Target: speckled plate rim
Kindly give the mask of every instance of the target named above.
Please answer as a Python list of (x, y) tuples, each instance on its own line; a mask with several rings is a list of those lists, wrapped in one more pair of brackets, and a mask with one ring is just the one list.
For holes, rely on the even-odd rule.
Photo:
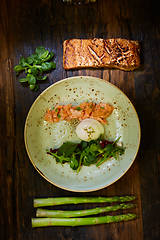
[[(60, 80), (47, 88), (37, 97), (31, 106), (27, 115), (25, 123), (24, 132), (24, 137), (25, 147), (30, 161), (38, 173), (46, 180), (53, 185), (64, 190), (70, 191), (73, 192), (91, 192), (100, 190), (105, 188), (113, 184), (123, 177), (130, 168), (135, 160), (139, 150), (141, 138), (141, 130), (139, 118), (136, 110), (134, 106), (130, 100), (127, 96), (123, 91), (113, 84), (103, 79), (97, 77), (91, 76), (73, 76), (75, 77), (71, 77)], [(27, 132), (27, 124), (26, 124), (30, 116), (30, 114), (32, 111), (32, 109), (41, 96), (49, 89), (70, 79), (75, 80), (79, 79), (80, 78), (90, 78), (98, 80), (103, 82), (117, 89), (121, 92), (122, 96), (123, 94), (127, 100), (130, 104), (134, 111), (138, 124), (138, 130), (139, 134), (137, 148), (133, 158), (130, 164), (126, 170), (116, 179), (112, 182), (101, 187), (96, 188), (87, 190), (76, 190), (65, 187), (62, 186), (55, 183), (50, 180), (39, 170), (34, 162), (31, 157), (29, 151), (27, 143), (26, 130)]]

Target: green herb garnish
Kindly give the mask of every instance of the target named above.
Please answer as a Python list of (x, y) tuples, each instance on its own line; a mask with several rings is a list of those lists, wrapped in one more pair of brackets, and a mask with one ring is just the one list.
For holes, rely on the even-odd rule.
[(14, 67), (14, 69), (17, 74), (17, 75), (23, 71), (25, 71), (25, 77), (19, 79), (19, 82), (23, 83), (27, 82), (29, 84), (29, 88), (32, 90), (36, 90), (38, 89), (37, 80), (39, 81), (43, 81), (47, 79), (47, 75), (43, 75), (47, 72), (51, 71), (51, 70), (56, 68), (56, 66), (55, 62), (51, 61), (54, 55), (54, 54), (51, 50), (51, 52), (42, 46), (36, 48), (35, 53), (25, 58), (23, 57), (20, 58), (19, 63), (19, 64)]
[(70, 162), (70, 167), (78, 172), (79, 172), (82, 165), (86, 166), (90, 166), (92, 164), (96, 164), (97, 168), (98, 167), (113, 156), (116, 159), (118, 159), (120, 155), (124, 154), (125, 150), (126, 149), (122, 147), (117, 145), (117, 141), (119, 140), (119, 137), (116, 141), (112, 142), (106, 141), (99, 138), (100, 139), (89, 141), (91, 142), (82, 141), (78, 144), (70, 142), (67, 142), (63, 144), (60, 148), (55, 151), (51, 151), (47, 150), (47, 153), (55, 157), (56, 162), (60, 162), (62, 164), (66, 162)]
[(81, 111), (79, 110), (83, 110), (79, 107), (76, 107), (76, 110)]

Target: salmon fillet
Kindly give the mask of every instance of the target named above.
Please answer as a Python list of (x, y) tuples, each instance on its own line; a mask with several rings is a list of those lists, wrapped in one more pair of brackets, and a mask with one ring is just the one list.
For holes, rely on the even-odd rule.
[(63, 43), (63, 66), (65, 70), (80, 68), (89, 68), (87, 67), (95, 68), (99, 68), (104, 67), (122, 69), (120, 70), (130, 71), (135, 69), (140, 66), (140, 45), (138, 41), (129, 40), (125, 39), (118, 38), (114, 39), (99, 39), (96, 38), (92, 39), (75, 39), (65, 40)]
[(60, 120), (72, 121), (70, 120), (75, 119), (82, 120), (88, 118), (92, 118), (97, 120), (104, 124), (107, 122), (105, 118), (109, 117), (114, 109), (114, 107), (109, 104), (105, 103), (101, 103), (97, 104), (92, 102), (84, 102), (77, 106), (72, 106), (71, 104), (65, 105), (57, 105), (51, 110), (47, 110), (44, 116), (44, 120), (50, 122), (50, 123), (55, 122), (62, 121)]

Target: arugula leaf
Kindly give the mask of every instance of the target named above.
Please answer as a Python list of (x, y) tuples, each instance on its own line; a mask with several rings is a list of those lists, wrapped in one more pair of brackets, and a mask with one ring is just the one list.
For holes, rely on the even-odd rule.
[(90, 152), (102, 152), (103, 151), (100, 146), (99, 144), (94, 143), (92, 144), (91, 144), (89, 148)]
[(66, 143), (62, 143), (64, 144), (59, 148), (57, 153), (59, 154), (57, 155), (60, 155), (64, 153), (65, 153), (65, 156), (71, 156), (71, 155), (75, 150), (76, 149), (78, 144), (77, 144), (70, 142), (64, 142)]
[(112, 157), (113, 157), (117, 160), (119, 156), (120, 155), (124, 154), (125, 150), (123, 147), (120, 147), (114, 144), (114, 143), (112, 144), (108, 144), (104, 149), (105, 151), (100, 160), (96, 165), (97, 167), (99, 166), (107, 160)]
[(83, 165), (88, 166), (97, 162), (97, 160), (95, 154), (88, 154), (84, 156), (82, 161)]
[[(49, 152), (49, 154), (55, 157), (56, 161), (62, 163), (66, 162), (70, 162), (70, 158), (69, 158), (65, 156), (64, 155), (64, 154), (59, 156), (57, 153), (55, 153)], [(47, 152), (48, 154), (48, 149)]]
[(81, 144), (81, 148), (84, 149), (88, 146), (88, 142), (84, 141), (82, 141)]
[(80, 145), (75, 143), (69, 142), (63, 143), (63, 144), (57, 151), (56, 149), (56, 153), (53, 153), (53, 151), (48, 151), (47, 149), (47, 153), (55, 157), (56, 161), (61, 163), (62, 164), (66, 162), (69, 162), (71, 168), (76, 171), (79, 172), (82, 165), (86, 166), (90, 166), (92, 164), (96, 164), (97, 168), (98, 167), (113, 156), (115, 159), (119, 159), (117, 158), (124, 153), (125, 150), (126, 149), (117, 145), (116, 146), (117, 140), (114, 142), (110, 142), (106, 140), (103, 140), (107, 142), (105, 147), (102, 147), (101, 144), (102, 138), (100, 137), (99, 139), (90, 141), (90, 142), (81, 141)]
[(75, 155), (73, 152), (70, 162), (70, 167), (74, 170), (76, 170), (78, 168), (79, 164), (78, 160), (77, 160)]

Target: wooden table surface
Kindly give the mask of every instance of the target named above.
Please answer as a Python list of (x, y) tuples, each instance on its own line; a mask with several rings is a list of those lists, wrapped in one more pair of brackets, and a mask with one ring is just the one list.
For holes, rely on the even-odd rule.
[[(94, 4), (79, 6), (65, 5), (59, 0), (1, 0), (0, 9), (0, 181), (1, 185), (0, 194), (0, 240), (46, 240), (50, 239), (65, 240), (125, 240), (160, 240), (160, 235), (160, 140), (160, 20), (159, 7), (151, 1), (137, 0), (132, 1), (120, 0), (99, 0)], [(24, 125), (27, 114), (33, 102), (42, 91), (52, 84), (64, 78), (79, 75), (96, 76), (112, 83), (119, 87), (130, 99), (135, 106), (140, 119), (142, 134), (140, 149), (133, 165), (122, 178), (112, 185), (102, 190), (86, 194), (74, 193), (62, 190), (50, 184), (38, 174), (30, 162), (25, 149), (23, 135)], [(32, 229), (30, 220), (35, 214), (33, 207), (33, 197), (62, 196), (108, 196), (134, 194), (137, 198), (137, 207), (135, 211), (138, 215), (138, 219), (130, 222), (80, 227), (53, 227)], [(126, 72), (118, 70), (109, 70), (105, 69), (97, 70), (84, 70), (64, 71), (62, 64), (62, 44), (65, 39), (74, 38), (92, 38), (99, 37), (105, 38), (118, 37), (139, 40), (142, 46), (142, 65), (140, 69), (133, 72)], [(54, 51), (57, 67), (49, 76), (48, 80), (41, 84), (38, 92), (33, 92), (19, 83), (12, 68), (18, 63), (20, 56), (29, 56), (38, 45), (42, 45)], [(68, 209), (75, 209), (72, 205)], [(86, 204), (86, 208), (90, 206)]]

